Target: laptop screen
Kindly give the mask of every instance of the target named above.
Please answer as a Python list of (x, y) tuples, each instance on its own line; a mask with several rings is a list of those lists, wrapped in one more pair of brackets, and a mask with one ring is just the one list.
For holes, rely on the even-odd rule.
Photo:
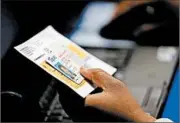
[(180, 122), (179, 115), (179, 92), (178, 94), (179, 88), (179, 71), (178, 67), (179, 65), (179, 61), (178, 61), (173, 74), (172, 78), (171, 83), (168, 89), (169, 90), (165, 102), (162, 107), (161, 109), (158, 117), (167, 118), (171, 119), (174, 122)]

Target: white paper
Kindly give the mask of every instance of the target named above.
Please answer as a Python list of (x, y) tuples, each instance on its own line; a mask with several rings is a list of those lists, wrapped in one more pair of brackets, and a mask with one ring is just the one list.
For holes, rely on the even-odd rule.
[(93, 56), (65, 37), (56, 31), (52, 26), (48, 26), (48, 27), (25, 42), (15, 47), (15, 49), (19, 52), (24, 56), (30, 60), (43, 69), (54, 77), (68, 86), (81, 96), (85, 97), (94, 90), (94, 87), (87, 82), (80, 74), (79, 72), (81, 67), (92, 68), (100, 68), (105, 71), (111, 75), (115, 73), (117, 69), (113, 67)]
[(158, 48), (157, 52), (157, 56), (156, 56), (159, 61), (162, 62), (169, 62), (173, 61), (176, 57), (177, 56), (177, 52), (175, 47), (168, 47), (162, 46)]

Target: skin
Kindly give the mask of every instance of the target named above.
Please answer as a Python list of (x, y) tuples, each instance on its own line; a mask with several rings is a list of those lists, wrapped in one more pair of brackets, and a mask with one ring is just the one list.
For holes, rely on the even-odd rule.
[(99, 87), (103, 89), (103, 92), (99, 93), (93, 94), (88, 95), (85, 100), (85, 105), (87, 106), (91, 106), (105, 111), (131, 120), (135, 122), (154, 122), (156, 119), (143, 111), (143, 110), (132, 95), (124, 83), (117, 79), (113, 77), (104, 71), (100, 69), (89, 69), (81, 68), (80, 72), (85, 78), (89, 80), (94, 84)]
[(139, 5), (151, 2), (155, 1), (153, 0), (122, 0), (122, 1), (118, 3), (115, 9), (114, 15), (113, 18), (114, 19), (120, 15), (128, 11), (134, 7), (138, 6)]
[(179, 4), (180, 0), (166, 0), (173, 6), (179, 8)]
[[(158, 1), (159, 0), (122, 0), (121, 2), (117, 3), (117, 5), (114, 12), (113, 19), (114, 19), (124, 13), (125, 13), (131, 9), (139, 5), (141, 5), (147, 3)], [(163, 0), (165, 1), (174, 7), (179, 8), (179, 2), (180, 0)]]

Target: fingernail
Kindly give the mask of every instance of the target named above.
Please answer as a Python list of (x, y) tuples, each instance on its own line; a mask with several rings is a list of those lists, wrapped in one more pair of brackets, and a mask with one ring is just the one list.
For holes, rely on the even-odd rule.
[(87, 72), (87, 68), (83, 67), (81, 67), (80, 70), (81, 71), (85, 72), (86, 70)]

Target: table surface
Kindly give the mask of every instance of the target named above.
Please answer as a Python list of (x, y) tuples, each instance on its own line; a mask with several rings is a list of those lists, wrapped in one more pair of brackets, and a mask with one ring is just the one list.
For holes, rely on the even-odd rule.
[(168, 118), (174, 121), (175, 122), (180, 122), (179, 115), (179, 92), (178, 94), (179, 88), (179, 68), (176, 72), (176, 74), (173, 81), (171, 89), (169, 93), (169, 95), (167, 99), (167, 102), (166, 102), (162, 116), (164, 118)]

